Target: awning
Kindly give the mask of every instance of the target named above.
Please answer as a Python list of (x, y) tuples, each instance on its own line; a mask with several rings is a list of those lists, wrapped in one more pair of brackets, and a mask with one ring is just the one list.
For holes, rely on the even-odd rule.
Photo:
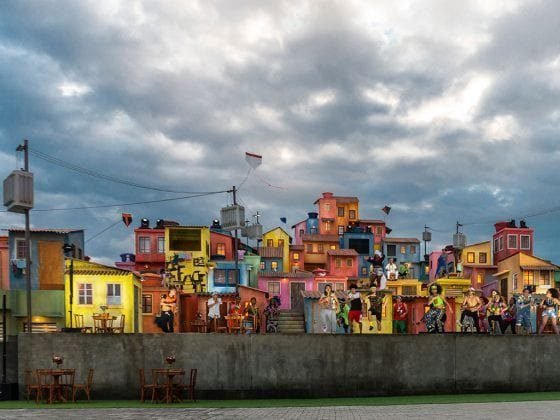
[(492, 275), (495, 277), (499, 277), (510, 272), (509, 268), (508, 270), (504, 270), (495, 274)]

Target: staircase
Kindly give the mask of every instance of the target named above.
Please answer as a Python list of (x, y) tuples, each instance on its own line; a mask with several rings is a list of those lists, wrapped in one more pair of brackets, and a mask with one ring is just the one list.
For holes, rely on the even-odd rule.
[(278, 320), (279, 333), (286, 334), (305, 333), (305, 324), (304, 317), (303, 313), (287, 312), (280, 312)]

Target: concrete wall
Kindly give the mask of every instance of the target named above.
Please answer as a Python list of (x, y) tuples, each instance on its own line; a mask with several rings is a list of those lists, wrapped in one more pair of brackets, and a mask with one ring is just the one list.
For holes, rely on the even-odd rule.
[(418, 335), (414, 336), (267, 335), (235, 336), (216, 334), (130, 334), (109, 336), (89, 334), (19, 334), (19, 378), (22, 385), (24, 369), (50, 368), (52, 354), (64, 356), (63, 368), (77, 368), (77, 381), (84, 381), (88, 367), (95, 369), (93, 398), (138, 399), (138, 368), (150, 369), (163, 367), (166, 354), (176, 352), (176, 367), (198, 368), (199, 398), (287, 397), (352, 396), (481, 392), (544, 391), (560, 391), (560, 364), (555, 362), (560, 339), (555, 336)]

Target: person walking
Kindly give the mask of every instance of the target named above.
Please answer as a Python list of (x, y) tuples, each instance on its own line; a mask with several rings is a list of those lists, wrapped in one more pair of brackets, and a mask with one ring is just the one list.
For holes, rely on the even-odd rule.
[(350, 328), (350, 332), (353, 332), (353, 323), (356, 322), (359, 326), (359, 333), (362, 334), (362, 327), (363, 329), (362, 320), (362, 298), (360, 293), (356, 290), (356, 286), (357, 285), (353, 284), (350, 286), (350, 290), (348, 294), (348, 298), (350, 299), (350, 310), (348, 314), (348, 319)]
[(517, 297), (516, 308), (516, 329), (517, 334), (530, 334), (533, 332), (531, 318), (531, 310), (534, 305), (534, 300), (531, 295), (531, 291), (529, 287), (525, 287), (521, 295)]
[(558, 308), (560, 304), (560, 295), (557, 289), (551, 288), (547, 290), (545, 298), (540, 305), (542, 309), (542, 321), (538, 333), (542, 334), (549, 320), (551, 321), (553, 329), (556, 334), (560, 334), (557, 324), (558, 312)]
[(406, 334), (407, 332), (407, 327), (408, 309), (407, 305), (403, 301), (400, 295), (396, 297), (396, 301), (393, 306), (393, 331), (399, 334), (399, 333)]
[(319, 304), (321, 307), (321, 317), (323, 322), (323, 326), (322, 330), (324, 334), (328, 332), (332, 333), (336, 332), (336, 315), (339, 311), (339, 304), (338, 300), (335, 295), (330, 284), (327, 284), (323, 294), (319, 300)]

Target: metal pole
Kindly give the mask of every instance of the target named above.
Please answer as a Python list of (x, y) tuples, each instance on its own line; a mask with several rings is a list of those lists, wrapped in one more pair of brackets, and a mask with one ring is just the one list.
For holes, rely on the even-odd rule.
[(7, 339), (6, 320), (6, 294), (3, 294), (2, 305), (2, 319), (3, 325), (2, 338), (3, 342), (2, 351), (2, 384), (6, 384), (6, 380), (7, 358), (7, 354), (6, 343)]
[(70, 308), (69, 312), (70, 316), (70, 328), (73, 328), (73, 273), (74, 269), (73, 264), (73, 258), (71, 258), (70, 261), (69, 283), (69, 295), (70, 303), (69, 301)]
[[(27, 306), (27, 318), (28, 332), (31, 333), (32, 331), (32, 321), (31, 276), (31, 260), (30, 231), (30, 209), (25, 209), (25, 235), (26, 257), (26, 284)], [(25, 138), (23, 147), (24, 155), (24, 171), (28, 172), (29, 170), (28, 143), (28, 139), (27, 141)]]
[[(237, 226), (234, 230), (235, 234), (234, 235), (234, 252), (235, 270), (238, 270), (238, 233)], [(236, 188), (237, 187), (233, 186), (233, 204), (237, 206), (236, 195)], [(238, 280), (239, 282), (239, 277)]]

